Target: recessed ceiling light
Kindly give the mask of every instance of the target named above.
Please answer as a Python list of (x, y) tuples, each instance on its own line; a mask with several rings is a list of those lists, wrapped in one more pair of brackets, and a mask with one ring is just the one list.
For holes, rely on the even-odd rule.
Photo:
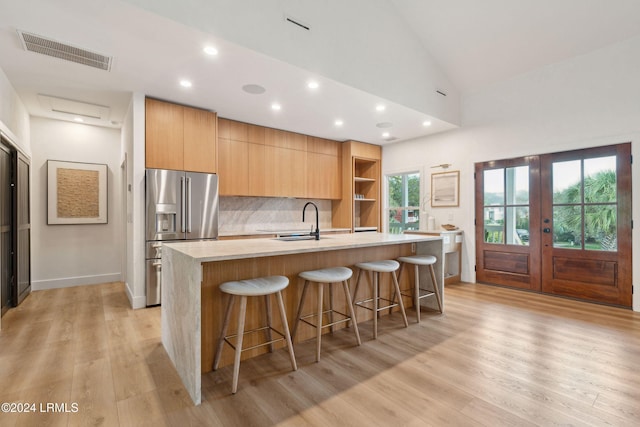
[(431, 126), (432, 122), (431, 124), (431, 121), (427, 120), (425, 121), (423, 121), (422, 125), (425, 127)]
[(375, 107), (376, 109), (376, 111), (381, 112), (385, 110), (387, 106), (380, 104)]
[(381, 122), (376, 124), (376, 127), (381, 128), (390, 128), (394, 125), (390, 122)]
[(307, 83), (307, 87), (311, 89), (317, 89), (319, 87), (319, 83), (316, 81), (310, 81)]
[(390, 133), (388, 132), (384, 132), (382, 135), (383, 138), (388, 138), (390, 135)]
[(263, 94), (266, 90), (264, 87), (256, 84), (247, 84), (243, 86), (242, 85), (242, 90), (250, 94), (258, 95), (259, 94)]
[(187, 88), (193, 87), (191, 81), (185, 80), (181, 80), (180, 83), (181, 86)]
[(334, 121), (334, 125), (339, 127), (342, 126), (343, 126), (344, 122), (342, 121), (344, 120), (338, 119)]
[(81, 123), (85, 121), (80, 117), (75, 117), (73, 120), (76, 122), (77, 122)]
[(277, 103), (273, 103), (271, 106), (272, 109), (276, 111), (282, 110), (281, 109), (281, 105)]
[(202, 50), (207, 54), (213, 56), (218, 54), (218, 50), (215, 47), (211, 46), (207, 46)]

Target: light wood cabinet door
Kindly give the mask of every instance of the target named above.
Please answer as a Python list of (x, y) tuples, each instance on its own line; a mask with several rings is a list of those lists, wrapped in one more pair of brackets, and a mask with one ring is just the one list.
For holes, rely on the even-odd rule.
[(240, 196), (249, 195), (249, 156), (248, 143), (240, 141), (219, 138), (218, 142), (219, 166), (219, 187), (220, 195), (225, 196)]
[(148, 98), (146, 100), (146, 127), (145, 160), (146, 168), (168, 169), (177, 170), (183, 170), (184, 164), (183, 139), (184, 129), (184, 120), (183, 107), (181, 106)]
[(263, 144), (248, 143), (248, 196), (266, 196), (265, 180), (266, 174), (265, 145)]
[(216, 145), (217, 140), (216, 123), (217, 122), (216, 113), (208, 111), (187, 107), (183, 107), (184, 115), (184, 170), (198, 172), (213, 173), (217, 173), (217, 152)]
[(306, 197), (306, 152), (302, 151), (270, 146), (265, 146), (265, 195), (279, 197)]
[(341, 158), (336, 156), (311, 152), (307, 152), (307, 164), (306, 168), (307, 176), (307, 198), (332, 199), (341, 199)]
[(318, 153), (336, 156), (341, 156), (342, 147), (342, 143), (338, 141), (330, 140), (322, 138), (307, 136), (307, 151), (310, 152)]

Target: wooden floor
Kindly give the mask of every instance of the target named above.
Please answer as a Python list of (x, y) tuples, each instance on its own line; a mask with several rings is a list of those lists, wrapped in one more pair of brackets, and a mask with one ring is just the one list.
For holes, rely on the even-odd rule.
[[(640, 313), (485, 285), (447, 285), (446, 290), (446, 314), (426, 313), (418, 325), (411, 311), (409, 328), (402, 328), (399, 314), (381, 319), (378, 340), (371, 340), (371, 322), (361, 324), (363, 346), (355, 348), (353, 335), (348, 328), (324, 337), (321, 363), (314, 363), (314, 341), (296, 345), (299, 370), (292, 372), (284, 349), (242, 363), (238, 393), (230, 396), (231, 366), (203, 376), (203, 405), (194, 408), (160, 342), (160, 308), (131, 311), (121, 283), (35, 292), (3, 317), (0, 335), (0, 402), (36, 404), (36, 413), (0, 413), (0, 426), (68, 425), (135, 426), (271, 426), (417, 426), (430, 425), (477, 426), (589, 425), (640, 426)], [(67, 413), (45, 412), (47, 403), (67, 404)]]

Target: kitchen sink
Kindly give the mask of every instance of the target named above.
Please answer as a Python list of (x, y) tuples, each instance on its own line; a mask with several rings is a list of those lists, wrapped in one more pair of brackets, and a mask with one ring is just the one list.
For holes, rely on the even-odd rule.
[[(306, 234), (285, 234), (281, 235), (277, 235), (276, 239), (274, 240), (287, 241), (311, 240), (315, 240), (315, 236), (314, 235)], [(319, 237), (322, 239), (327, 238), (324, 236)]]

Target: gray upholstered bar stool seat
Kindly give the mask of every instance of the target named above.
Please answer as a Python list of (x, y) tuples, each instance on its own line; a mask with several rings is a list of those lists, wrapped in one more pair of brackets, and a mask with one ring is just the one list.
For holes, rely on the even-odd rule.
[[(379, 312), (383, 310), (399, 306), (400, 310), (405, 326), (408, 327), (408, 323), (403, 302), (401, 296), (396, 273), (399, 267), (399, 263), (394, 260), (383, 260), (379, 261), (365, 262), (354, 264), (359, 269), (353, 298), (354, 302), (354, 307), (357, 306), (370, 310), (374, 312), (373, 321), (373, 331), (374, 339), (377, 339), (377, 327)], [(356, 298), (360, 282), (361, 275), (362, 271), (371, 272), (372, 280), (369, 280), (372, 288), (373, 297), (357, 301)], [(392, 300), (380, 297), (380, 273), (390, 273), (392, 278), (394, 295)], [(398, 303), (395, 303), (395, 295), (398, 295)], [(380, 307), (380, 300), (386, 305)], [(372, 307), (367, 305), (372, 304)]]
[[(437, 262), (437, 257), (430, 255), (416, 255), (414, 256), (407, 256), (399, 257), (398, 260), (401, 264), (400, 270), (398, 276), (398, 280), (400, 280), (404, 269), (405, 264), (410, 264), (414, 265), (414, 285), (410, 293), (403, 293), (402, 295), (412, 296), (416, 312), (417, 322), (420, 323), (420, 300), (428, 297), (435, 296), (440, 314), (442, 311), (442, 305), (433, 265)], [(419, 266), (428, 266), (433, 287), (432, 290), (424, 289), (420, 287), (419, 274)]]
[[(297, 366), (295, 358), (282, 295), (281, 291), (287, 287), (289, 283), (288, 278), (283, 276), (270, 276), (266, 277), (245, 280), (226, 282), (220, 285), (220, 291), (230, 296), (228, 301), (221, 333), (218, 342), (213, 367), (213, 371), (218, 368), (223, 348), (225, 342), (235, 350), (233, 372), (232, 393), (236, 394), (238, 382), (240, 361), (242, 351), (267, 345), (271, 346), (269, 351), (273, 351), (273, 344), (285, 340), (289, 352), (292, 369), (297, 371)], [(245, 331), (245, 322), (248, 297), (264, 297), (266, 308), (267, 325), (263, 327)], [(270, 295), (276, 294), (283, 330), (282, 332), (273, 328), (271, 322)], [(266, 337), (266, 341), (246, 349), (242, 348), (244, 335), (264, 330)], [(236, 297), (240, 297), (240, 304), (238, 313), (237, 328), (236, 334), (227, 335), (233, 304)], [(281, 338), (272, 339), (272, 332), (278, 334)], [(235, 346), (230, 340), (236, 337)]]
[[(352, 270), (346, 267), (335, 267), (317, 270), (301, 272), (298, 276), (305, 280), (296, 318), (292, 333), (292, 338), (295, 339), (299, 323), (303, 322), (315, 328), (316, 328), (316, 362), (320, 360), (322, 328), (329, 327), (333, 333), (336, 324), (352, 321), (357, 344), (360, 345), (361, 341), (357, 325), (355, 321), (354, 309), (349, 289), (348, 281), (352, 276)], [(315, 283), (317, 286), (317, 305), (316, 312), (308, 315), (302, 315), (307, 290), (310, 283)], [(335, 283), (342, 283), (342, 287), (347, 304), (348, 314), (335, 310), (333, 304), (333, 296), (332, 285)], [(325, 311), (323, 303), (323, 297), (325, 285), (328, 285), (329, 295), (329, 309)], [(323, 324), (323, 319), (326, 314), (330, 322)], [(316, 322), (314, 323), (307, 320), (312, 317), (316, 317)], [(336, 314), (341, 318), (334, 320), (334, 314)]]

